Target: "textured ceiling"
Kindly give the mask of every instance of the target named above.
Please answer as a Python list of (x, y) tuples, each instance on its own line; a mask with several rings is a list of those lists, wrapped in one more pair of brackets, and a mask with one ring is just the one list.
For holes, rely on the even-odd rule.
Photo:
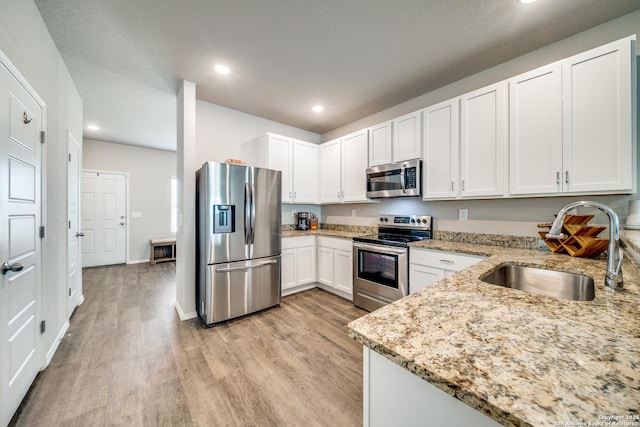
[[(96, 134), (86, 130), (84, 137), (175, 150), (176, 128), (176, 94), (183, 78), (196, 83), (198, 99), (322, 134), (558, 40), (640, 8), (639, 0), (541, 0), (526, 6), (514, 0), (107, 0), (34, 0), (69, 69), (84, 102), (84, 121), (102, 126)], [(226, 62), (233, 73), (223, 78), (210, 70), (215, 61)], [(325, 111), (319, 115), (310, 112), (313, 103), (324, 103)]]

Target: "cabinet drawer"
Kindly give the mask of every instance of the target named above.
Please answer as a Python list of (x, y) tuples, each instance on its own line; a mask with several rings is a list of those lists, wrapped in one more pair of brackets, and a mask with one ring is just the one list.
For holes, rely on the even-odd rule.
[(314, 235), (310, 236), (304, 236), (288, 237), (282, 238), (282, 249), (288, 249), (304, 247), (309, 246), (315, 246), (315, 236)]
[(410, 264), (416, 264), (454, 271), (459, 271), (469, 267), (487, 258), (482, 256), (470, 255), (454, 253), (444, 251), (430, 250), (410, 248)]
[(324, 236), (318, 236), (318, 247), (326, 247), (334, 249), (337, 249), (345, 251), (352, 251), (352, 239), (337, 238)]

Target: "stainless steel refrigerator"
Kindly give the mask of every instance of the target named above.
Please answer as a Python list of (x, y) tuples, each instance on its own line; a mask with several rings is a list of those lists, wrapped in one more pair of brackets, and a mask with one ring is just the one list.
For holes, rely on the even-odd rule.
[(197, 207), (196, 212), (197, 269), (196, 304), (199, 315), (207, 325), (212, 326), (216, 323), (253, 313), (279, 304), (281, 291), (280, 271), (281, 253), (281, 171), (240, 165), (206, 162), (196, 174)]

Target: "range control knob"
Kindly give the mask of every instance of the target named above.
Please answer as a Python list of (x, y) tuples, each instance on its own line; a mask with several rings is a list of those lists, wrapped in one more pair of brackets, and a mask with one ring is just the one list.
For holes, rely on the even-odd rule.
[(422, 223), (426, 224), (427, 222), (426, 218), (423, 218), (422, 221)]
[(384, 222), (384, 218), (382, 217), (380, 217), (380, 222)]
[(388, 218), (386, 216), (384, 219), (384, 222), (388, 222)]
[(410, 223), (415, 223), (416, 221), (416, 219), (415, 218), (411, 218), (410, 221)]

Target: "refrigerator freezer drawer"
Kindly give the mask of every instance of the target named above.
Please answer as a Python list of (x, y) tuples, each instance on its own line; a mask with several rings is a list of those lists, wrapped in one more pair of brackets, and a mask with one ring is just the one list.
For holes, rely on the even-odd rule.
[(253, 313), (279, 304), (281, 291), (280, 276), (280, 256), (264, 258), (238, 262), (208, 265), (204, 284), (200, 285), (199, 294), (200, 298), (198, 310), (201, 317), (208, 326), (227, 320)]

